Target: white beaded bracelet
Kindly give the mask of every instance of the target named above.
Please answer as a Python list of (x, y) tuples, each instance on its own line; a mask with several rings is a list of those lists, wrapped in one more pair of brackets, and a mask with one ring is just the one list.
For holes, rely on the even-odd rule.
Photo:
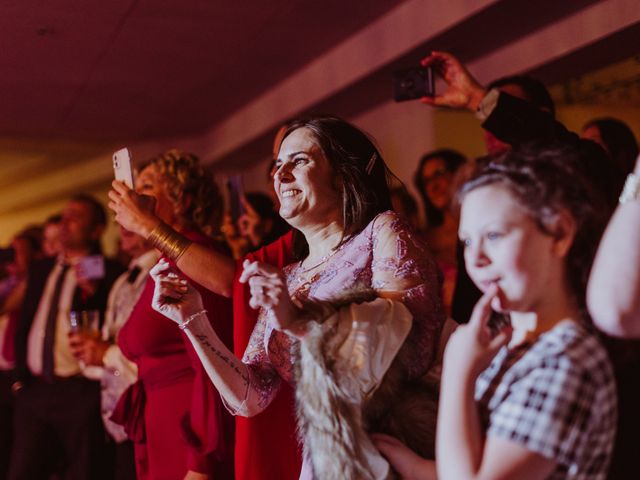
[(200, 311), (189, 316), (183, 323), (179, 324), (179, 328), (184, 331), (193, 320), (199, 316), (207, 313), (207, 309), (204, 309)]

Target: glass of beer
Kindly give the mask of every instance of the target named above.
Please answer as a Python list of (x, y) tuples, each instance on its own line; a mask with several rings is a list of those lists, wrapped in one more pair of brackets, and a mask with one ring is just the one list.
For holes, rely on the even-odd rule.
[(100, 336), (100, 326), (99, 328), (100, 319), (99, 310), (81, 310), (79, 311), (71, 311), (69, 317), (71, 331), (85, 334), (96, 338)]

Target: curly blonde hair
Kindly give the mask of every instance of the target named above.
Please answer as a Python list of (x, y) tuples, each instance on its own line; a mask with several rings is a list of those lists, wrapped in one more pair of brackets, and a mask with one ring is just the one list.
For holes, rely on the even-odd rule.
[(188, 153), (175, 149), (171, 149), (151, 159), (139, 166), (140, 171), (152, 164), (156, 169), (157, 173), (162, 176), (166, 184), (166, 191), (172, 203), (177, 206), (183, 205), (187, 198), (188, 204), (182, 211), (180, 222), (185, 228), (197, 228), (211, 237), (219, 237), (223, 205), (222, 197), (210, 171), (203, 166), (196, 155)]

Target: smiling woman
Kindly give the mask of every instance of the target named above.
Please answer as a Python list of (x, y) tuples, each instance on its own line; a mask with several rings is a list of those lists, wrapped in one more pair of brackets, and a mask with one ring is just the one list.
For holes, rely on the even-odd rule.
[[(434, 399), (418, 393), (427, 391), (419, 380), (431, 364), (443, 318), (436, 265), (418, 238), (395, 213), (391, 212), (384, 160), (369, 137), (353, 126), (335, 117), (314, 117), (293, 121), (286, 131), (277, 158), (274, 185), (281, 202), (280, 213), (296, 230), (296, 261), (281, 270), (264, 263), (246, 261), (240, 280), (250, 285), (252, 307), (262, 309), (242, 361), (225, 347), (207, 320), (199, 294), (172, 275), (168, 264), (159, 264), (152, 273), (156, 283), (154, 307), (183, 327), (229, 410), (238, 415), (251, 416), (261, 413), (274, 399), (283, 382), (296, 386), (299, 424), (306, 454), (301, 478), (385, 479), (390, 473), (390, 467), (373, 446), (367, 432), (374, 430), (395, 434), (427, 455), (433, 442)], [(416, 423), (430, 428), (415, 428)]]
[(450, 316), (457, 275), (457, 265), (456, 250), (458, 246), (457, 235), (458, 220), (451, 206), (453, 196), (454, 180), (459, 169), (465, 164), (466, 160), (462, 154), (454, 150), (448, 149), (440, 149), (426, 154), (421, 158), (413, 179), (414, 184), (422, 199), (427, 223), (424, 233), (427, 244), (434, 255), (443, 274), (443, 300), (447, 312)]
[(312, 221), (333, 221), (332, 215), (339, 211), (341, 203), (335, 186), (334, 174), (328, 161), (323, 154), (315, 139), (312, 131), (306, 128), (300, 128), (290, 134), (283, 143), (275, 165), (274, 180), (274, 187), (280, 202), (279, 215), (295, 228), (301, 223)]

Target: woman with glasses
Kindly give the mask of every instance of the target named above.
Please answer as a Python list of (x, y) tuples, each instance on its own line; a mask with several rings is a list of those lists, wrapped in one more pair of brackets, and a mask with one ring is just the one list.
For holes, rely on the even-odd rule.
[(414, 184), (422, 199), (427, 223), (425, 233), (425, 240), (437, 261), (440, 268), (443, 273), (443, 302), (449, 315), (457, 271), (456, 253), (458, 221), (450, 207), (452, 196), (452, 186), (456, 172), (466, 161), (465, 157), (458, 152), (450, 149), (441, 149), (425, 154), (421, 159), (417, 170), (414, 176)]

